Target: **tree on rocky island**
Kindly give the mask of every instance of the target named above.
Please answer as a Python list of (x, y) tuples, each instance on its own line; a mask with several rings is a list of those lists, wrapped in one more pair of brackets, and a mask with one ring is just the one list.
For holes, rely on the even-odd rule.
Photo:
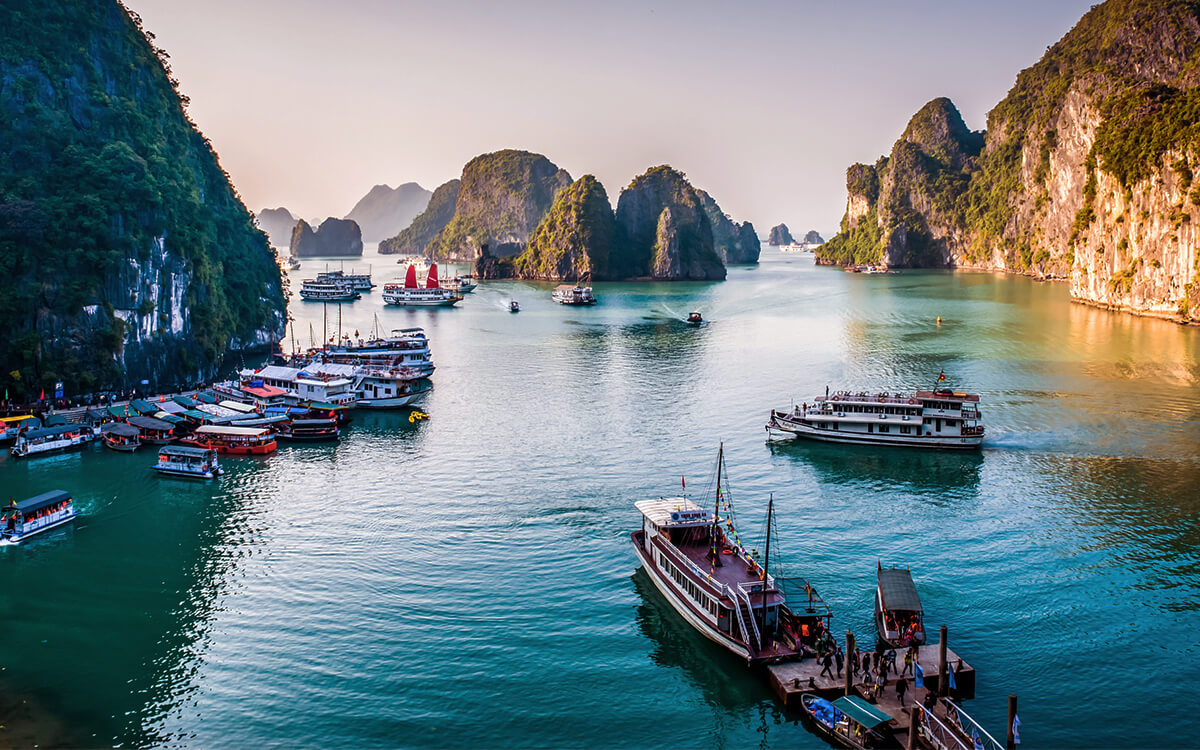
[(786, 224), (781, 223), (771, 229), (768, 240), (768, 244), (772, 246), (777, 246), (788, 245), (794, 243), (794, 239), (791, 234)]
[(553, 204), (534, 231), (524, 252), (513, 261), (513, 272), (517, 277), (525, 279), (574, 281), (608, 279), (610, 257), (617, 242), (617, 228), (613, 211), (604, 186), (591, 174), (580, 178), (559, 192)]
[(683, 174), (667, 165), (661, 165), (650, 169), (633, 180), (620, 194), (616, 215), (617, 223), (623, 233), (624, 242), (610, 260), (611, 274), (623, 278), (647, 277), (664, 280), (688, 279), (693, 280), (722, 280), (726, 275), (724, 264), (714, 248), (712, 227), (700, 196)]

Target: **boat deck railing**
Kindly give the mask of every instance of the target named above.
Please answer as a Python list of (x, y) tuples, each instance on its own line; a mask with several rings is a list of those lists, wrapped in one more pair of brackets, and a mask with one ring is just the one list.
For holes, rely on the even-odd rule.
[(913, 706), (916, 711), (916, 717), (919, 724), (919, 728), (927, 743), (942, 750), (974, 750), (972, 744), (949, 727), (931, 711), (918, 702), (914, 702)]
[[(945, 709), (946, 715), (945, 723), (962, 739), (970, 739), (965, 747), (969, 750), (981, 747), (985, 750), (1004, 750), (1004, 746), (993, 737), (960, 706), (942, 697), (938, 703)], [(979, 738), (979, 745), (974, 742), (975, 737)]]

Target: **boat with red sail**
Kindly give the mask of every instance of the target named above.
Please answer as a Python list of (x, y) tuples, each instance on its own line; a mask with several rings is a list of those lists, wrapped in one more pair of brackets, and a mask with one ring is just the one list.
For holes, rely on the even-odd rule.
[(424, 288), (418, 286), (415, 266), (409, 265), (406, 271), (406, 275), (404, 284), (390, 283), (384, 285), (383, 298), (386, 304), (402, 306), (453, 306), (463, 299), (462, 295), (451, 289), (443, 288), (438, 280), (436, 263), (430, 265)]

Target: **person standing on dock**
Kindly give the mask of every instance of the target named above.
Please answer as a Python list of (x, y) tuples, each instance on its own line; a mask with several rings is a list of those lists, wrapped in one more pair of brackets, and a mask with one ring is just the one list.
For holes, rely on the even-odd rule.
[(858, 673), (859, 657), (857, 648), (850, 650), (847, 656), (847, 669), (850, 674), (854, 675)]
[(905, 663), (904, 667), (899, 676), (903, 677), (913, 669), (915, 659), (914, 658), (914, 648), (910, 646), (906, 651), (904, 659)]
[(834, 679), (831, 669), (833, 662), (831, 654), (827, 651), (824, 655), (822, 660), (823, 668), (818, 676), (828, 675), (830, 679)]
[(907, 680), (903, 677), (899, 677), (896, 683), (896, 693), (901, 706), (905, 706), (905, 698), (908, 687), (907, 686)]
[(885, 655), (884, 668), (885, 666), (885, 675), (889, 674), (892, 672), (896, 671), (896, 664), (897, 654), (895, 648), (890, 648)]
[(862, 670), (864, 683), (869, 681), (871, 674), (871, 652), (867, 652), (863, 654), (861, 665), (862, 663)]
[(835, 644), (834, 658), (836, 663), (837, 675), (838, 679), (842, 676), (842, 672), (844, 663), (844, 655), (841, 646)]

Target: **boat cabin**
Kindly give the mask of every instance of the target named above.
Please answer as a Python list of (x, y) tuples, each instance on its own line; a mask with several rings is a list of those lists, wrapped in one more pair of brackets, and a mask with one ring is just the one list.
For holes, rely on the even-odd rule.
[(119, 422), (113, 422), (101, 426), (101, 434), (105, 446), (118, 451), (132, 452), (141, 446), (140, 432), (138, 428), (130, 424)]
[(160, 450), (158, 461), (153, 468), (161, 474), (208, 479), (221, 475), (224, 471), (220, 468), (216, 450), (191, 446), (166, 446)]
[(142, 442), (161, 444), (169, 443), (175, 439), (173, 424), (166, 421), (148, 416), (133, 416), (126, 420), (128, 424), (138, 429)]
[(819, 730), (838, 745), (863, 749), (887, 746), (887, 739), (876, 728), (885, 727), (893, 718), (879, 707), (857, 696), (842, 696), (831, 702), (813, 694), (805, 693), (801, 698), (803, 709), (814, 722)]
[(593, 295), (591, 287), (581, 287), (577, 285), (563, 284), (556, 287), (552, 294), (552, 299), (560, 304), (573, 305), (586, 305), (595, 303), (597, 300)]
[(41, 423), (37, 417), (32, 415), (18, 415), (20, 416), (0, 417), (0, 441), (10, 440), (15, 439), (19, 432), (24, 429), (28, 429), (40, 427)]
[(259, 455), (274, 452), (277, 447), (275, 438), (268, 429), (260, 427), (242, 427), (222, 425), (202, 425), (196, 429), (186, 443), (192, 446), (211, 449), (223, 454), (240, 455)]
[(905, 568), (895, 568), (883, 569), (879, 563), (877, 569), (878, 582), (876, 594), (875, 611), (877, 628), (880, 640), (895, 648), (925, 644), (922, 606), (909, 569)]
[(95, 435), (94, 428), (86, 425), (71, 424), (26, 430), (18, 435), (11, 450), (12, 455), (20, 457), (68, 449), (91, 441)]
[(55, 490), (18, 502), (14, 502), (0, 511), (0, 538), (10, 543), (16, 543), (27, 537), (50, 529), (70, 521), (76, 515), (70, 494), (61, 490)]

